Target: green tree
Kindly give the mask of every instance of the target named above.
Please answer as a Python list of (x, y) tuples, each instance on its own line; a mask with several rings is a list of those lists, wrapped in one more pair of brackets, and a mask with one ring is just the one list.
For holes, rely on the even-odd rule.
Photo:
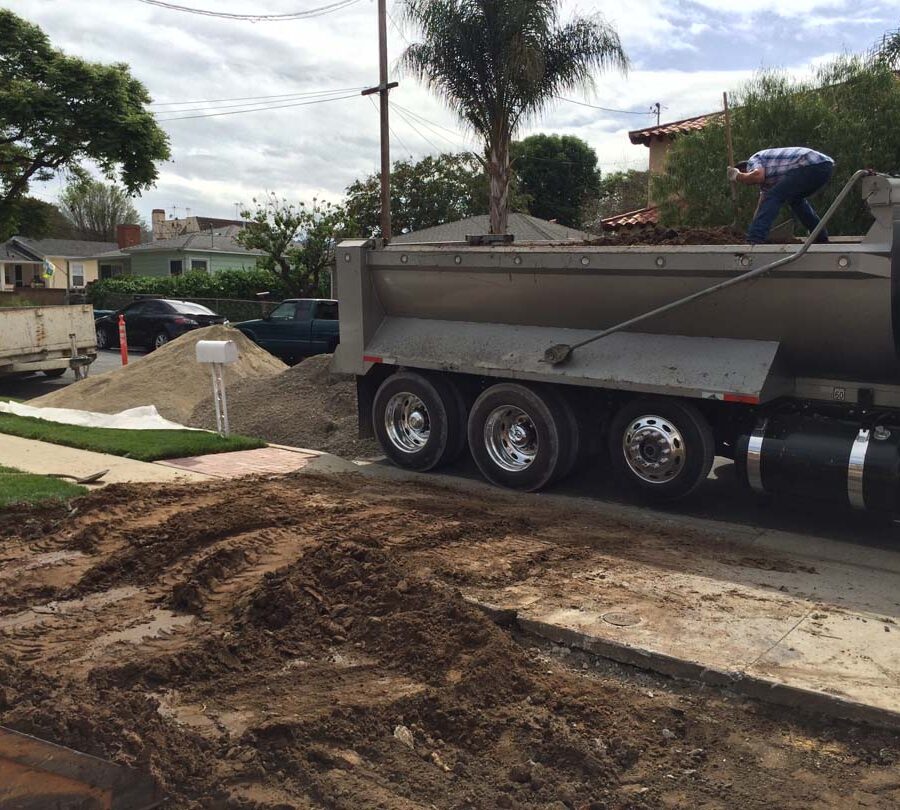
[(562, 25), (558, 12), (559, 0), (409, 0), (403, 0), (404, 21), (420, 33), (422, 41), (409, 45), (401, 58), (401, 67), (440, 95), (461, 120), (477, 134), (484, 143), (483, 161), (490, 180), (490, 216), (492, 233), (506, 234), (511, 174), (510, 145), (519, 126), (536, 117), (560, 94), (591, 86), (595, 70), (627, 67), (627, 60), (615, 30), (599, 17), (577, 18)]
[(62, 212), (71, 224), (73, 230), (79, 239), (101, 241), (115, 241), (117, 226), (121, 224), (138, 224), (146, 228), (126, 191), (120, 187), (89, 178), (80, 178), (69, 184), (58, 197)]
[(84, 161), (93, 161), (108, 177), (118, 173), (121, 182), (130, 193), (151, 186), (157, 177), (156, 162), (170, 158), (168, 139), (146, 106), (151, 100), (143, 84), (133, 77), (125, 64), (105, 65), (71, 57), (54, 48), (41, 29), (10, 12), (0, 8), (0, 225), (14, 217), (13, 202), (26, 193), (32, 181), (49, 179), (62, 170), (79, 172)]
[(313, 297), (328, 294), (328, 275), (334, 264), (336, 238), (344, 233), (346, 216), (342, 209), (330, 203), (314, 199), (311, 204), (301, 202), (295, 205), (270, 193), (264, 200), (253, 199), (255, 209), (242, 211), (240, 216), (248, 222), (235, 239), (246, 247), (265, 251), (265, 255), (261, 262), (262, 268), (276, 272), (290, 296)]
[[(393, 228), (396, 233), (413, 231), (487, 212), (487, 179), (481, 166), (471, 153), (431, 155), (417, 162), (402, 160), (393, 163), (391, 178), (391, 207)], [(345, 205), (348, 217), (358, 235), (371, 236), (380, 234), (380, 174), (376, 173), (355, 182), (347, 188)]]
[(629, 170), (610, 173), (602, 176), (596, 196), (585, 204), (581, 225), (589, 230), (598, 228), (600, 220), (607, 217), (640, 209), (648, 206), (649, 172), (640, 170)]
[[(745, 159), (760, 149), (776, 146), (807, 146), (829, 154), (836, 162), (834, 177), (815, 205), (820, 209), (827, 206), (855, 170), (867, 167), (892, 173), (900, 168), (900, 85), (888, 65), (845, 56), (821, 67), (812, 80), (793, 80), (778, 72), (765, 72), (735, 92), (732, 124), (736, 160)], [(726, 225), (734, 216), (725, 170), (727, 155), (724, 127), (721, 120), (698, 132), (678, 137), (668, 157), (666, 174), (654, 180), (654, 197), (661, 201), (661, 220), (668, 225)], [(860, 195), (850, 196), (829, 225), (829, 231), (838, 234), (864, 234), (872, 219)], [(751, 187), (739, 186), (739, 223), (748, 224), (752, 218), (759, 194)]]
[(597, 168), (597, 154), (587, 143), (576, 136), (537, 134), (511, 144), (512, 165), (522, 191), (529, 198), (528, 211), (534, 216), (558, 222), (569, 227), (581, 226), (583, 205), (598, 194), (600, 184), (600, 174)]
[(10, 207), (10, 214), (5, 225), (0, 225), (0, 241), (4, 241), (14, 235), (36, 239), (51, 238), (73, 238), (72, 226), (56, 205), (30, 196), (24, 196), (15, 201)]

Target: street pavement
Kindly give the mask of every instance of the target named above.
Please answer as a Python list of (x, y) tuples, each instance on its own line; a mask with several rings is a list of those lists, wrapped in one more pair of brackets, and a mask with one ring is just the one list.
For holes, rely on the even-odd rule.
[[(63, 376), (56, 378), (49, 378), (41, 373), (0, 377), (0, 398), (9, 397), (25, 401), (39, 397), (69, 385), (75, 381), (73, 371), (68, 371)], [(91, 365), (89, 375), (95, 375), (121, 368), (121, 358), (118, 350), (99, 350), (97, 360)], [(143, 352), (136, 352), (130, 349), (130, 355), (143, 356)]]

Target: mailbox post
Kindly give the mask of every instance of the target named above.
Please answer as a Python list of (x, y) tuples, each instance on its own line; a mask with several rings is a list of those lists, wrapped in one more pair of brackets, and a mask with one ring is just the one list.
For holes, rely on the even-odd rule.
[(216, 418), (217, 432), (223, 436), (228, 436), (230, 431), (228, 417), (227, 402), (223, 370), (225, 365), (235, 362), (238, 358), (238, 351), (235, 342), (230, 340), (219, 341), (201, 340), (196, 343), (196, 358), (198, 363), (210, 365)]

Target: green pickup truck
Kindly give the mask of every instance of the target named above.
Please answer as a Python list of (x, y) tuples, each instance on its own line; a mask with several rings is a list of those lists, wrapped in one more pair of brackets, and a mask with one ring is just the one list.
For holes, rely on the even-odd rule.
[(288, 364), (296, 363), (307, 357), (324, 353), (333, 353), (339, 341), (338, 301), (326, 299), (288, 299), (279, 304), (270, 314), (261, 319), (246, 321), (235, 324), (236, 328), (259, 345)]

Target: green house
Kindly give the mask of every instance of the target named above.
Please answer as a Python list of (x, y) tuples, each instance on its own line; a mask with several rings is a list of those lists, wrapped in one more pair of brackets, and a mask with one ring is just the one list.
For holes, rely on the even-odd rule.
[(262, 251), (247, 249), (234, 240), (239, 228), (229, 227), (207, 231), (180, 235), (172, 238), (156, 240), (95, 256), (98, 262), (100, 279), (122, 275), (143, 276), (176, 276), (193, 270), (213, 273), (226, 270), (255, 268), (260, 257), (264, 255)]

